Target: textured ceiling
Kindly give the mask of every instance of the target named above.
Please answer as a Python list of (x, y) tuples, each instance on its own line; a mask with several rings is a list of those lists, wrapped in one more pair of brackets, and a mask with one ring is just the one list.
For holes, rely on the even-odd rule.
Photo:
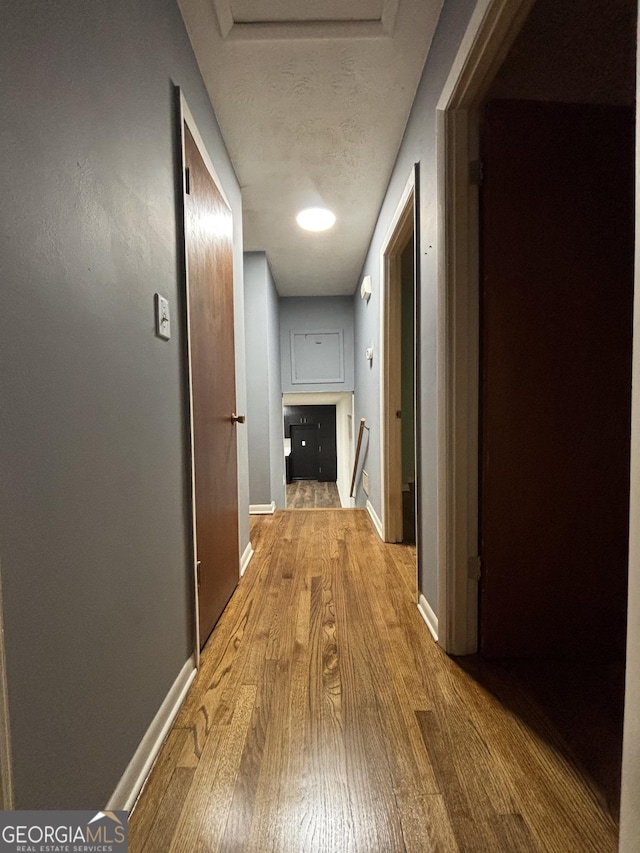
[[(345, 295), (359, 287), (359, 275), (439, 15), (442, 0), (178, 0), (196, 56), (242, 188), (245, 251), (266, 251), (280, 295)], [(308, 206), (328, 206), (338, 219), (332, 231), (316, 234), (300, 231), (295, 221), (296, 212)]]

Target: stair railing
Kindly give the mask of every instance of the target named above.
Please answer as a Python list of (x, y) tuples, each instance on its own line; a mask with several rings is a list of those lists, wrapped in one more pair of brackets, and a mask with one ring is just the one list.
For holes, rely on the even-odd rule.
[(350, 492), (350, 497), (354, 497), (354, 491), (355, 485), (362, 442), (364, 430), (366, 428), (366, 418), (361, 418), (358, 438), (352, 478)]

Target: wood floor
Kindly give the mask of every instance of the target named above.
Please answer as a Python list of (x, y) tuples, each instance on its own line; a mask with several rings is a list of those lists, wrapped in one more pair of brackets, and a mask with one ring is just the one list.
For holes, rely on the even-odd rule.
[(130, 820), (131, 853), (174, 851), (255, 851), (259, 853), (379, 853), (445, 851), (465, 853), (525, 853), (540, 851), (608, 853), (616, 850), (617, 825), (540, 709), (523, 701), (504, 704), (470, 672), (445, 655), (433, 641), (415, 606), (415, 552), (407, 546), (383, 546), (363, 510), (284, 512), (252, 518), (253, 559), (203, 653), (200, 670)]
[(322, 482), (315, 480), (296, 480), (286, 486), (286, 494), (287, 509), (341, 508), (341, 503), (336, 483)]

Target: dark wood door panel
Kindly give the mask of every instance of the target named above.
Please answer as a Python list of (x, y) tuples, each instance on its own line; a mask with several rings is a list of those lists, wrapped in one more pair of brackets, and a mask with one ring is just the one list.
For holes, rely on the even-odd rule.
[(622, 108), (499, 101), (488, 104), (483, 128), (482, 249), (482, 427), (481, 546), (483, 566), (480, 617), (482, 652), (497, 656), (546, 656), (617, 655), (623, 653), (625, 632), (630, 430), (631, 346), (633, 281), (633, 186), (634, 152), (633, 111)]
[(231, 212), (207, 168), (186, 123), (184, 127), (186, 167), (189, 171), (189, 192), (186, 197), (186, 243), (189, 307), (189, 331), (193, 411), (196, 533), (196, 548), (199, 565), (199, 621), (201, 646), (206, 640), (238, 583), (239, 569), (236, 426), (230, 420), (235, 408), (235, 382), (232, 227)]

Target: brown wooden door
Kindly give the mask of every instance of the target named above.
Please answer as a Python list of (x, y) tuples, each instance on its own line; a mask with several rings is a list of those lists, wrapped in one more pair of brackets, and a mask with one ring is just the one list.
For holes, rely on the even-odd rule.
[(625, 632), (629, 473), (634, 214), (633, 209), (634, 149), (633, 111), (623, 108), (499, 101), (488, 104), (483, 129), (482, 248), (483, 264), (482, 325), (482, 434), (480, 644), (485, 655), (567, 657), (623, 654)]
[(187, 193), (185, 202), (189, 332), (193, 418), (196, 543), (196, 558), (199, 563), (199, 633), (201, 647), (205, 643), (235, 588), (239, 578), (236, 426), (230, 417), (235, 411), (235, 383), (232, 222), (231, 212), (205, 164), (188, 127), (184, 124), (185, 164), (188, 171)]

